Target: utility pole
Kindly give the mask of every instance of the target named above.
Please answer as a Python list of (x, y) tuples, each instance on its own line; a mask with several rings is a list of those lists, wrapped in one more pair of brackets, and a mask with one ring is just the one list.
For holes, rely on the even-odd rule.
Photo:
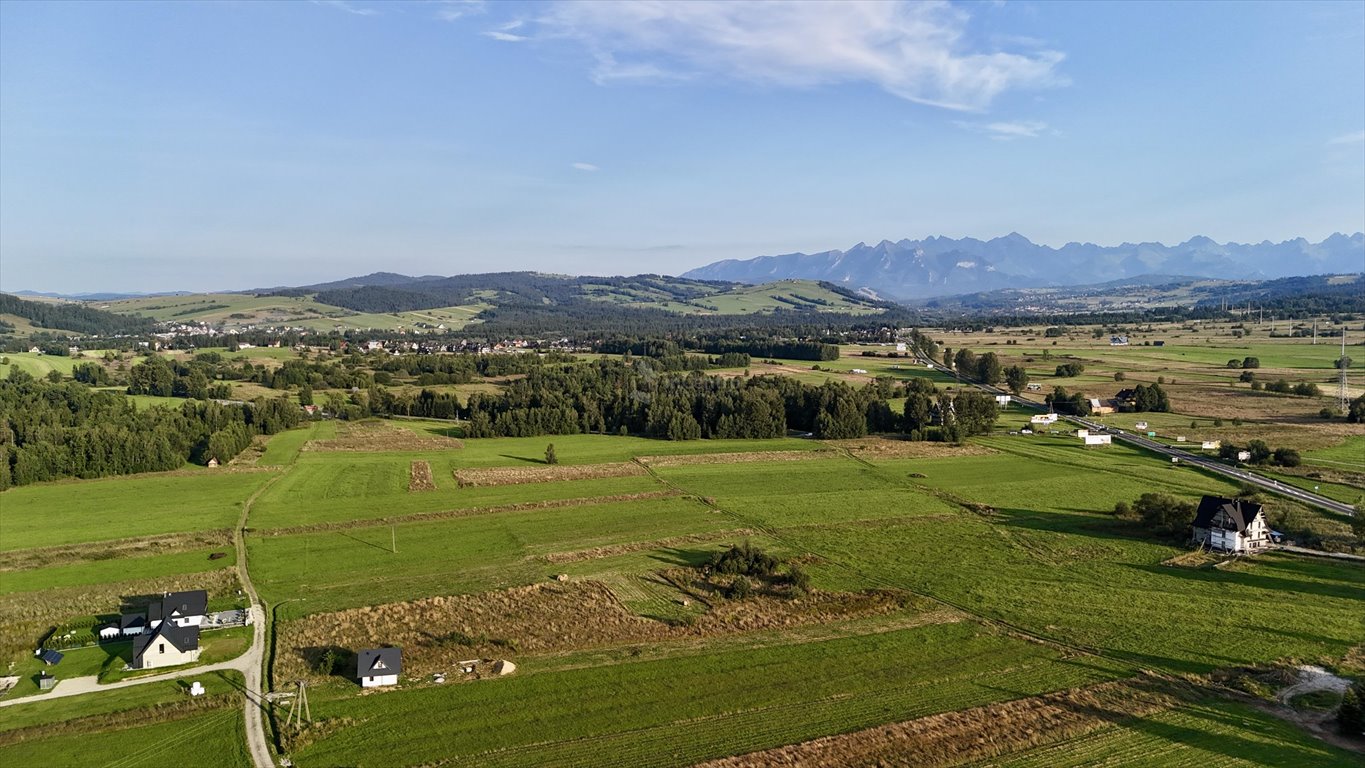
[(391, 547), (392, 553), (396, 554), (396, 528), (394, 524), (391, 524)]
[(1317, 341), (1317, 321), (1315, 318), (1313, 325), (1312, 345), (1316, 345)]

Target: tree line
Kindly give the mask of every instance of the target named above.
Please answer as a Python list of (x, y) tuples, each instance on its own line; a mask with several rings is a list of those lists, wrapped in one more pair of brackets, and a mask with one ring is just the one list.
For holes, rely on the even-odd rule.
[(0, 384), (0, 489), (69, 477), (87, 478), (177, 469), (189, 462), (228, 461), (247, 447), (255, 434), (272, 434), (299, 424), (302, 415), (297, 405), (284, 399), (260, 399), (248, 404), (223, 405), (210, 401), (188, 401), (179, 408), (149, 408), (140, 412), (129, 398), (118, 392), (95, 390), (75, 381), (55, 382), (35, 378), (16, 368)]

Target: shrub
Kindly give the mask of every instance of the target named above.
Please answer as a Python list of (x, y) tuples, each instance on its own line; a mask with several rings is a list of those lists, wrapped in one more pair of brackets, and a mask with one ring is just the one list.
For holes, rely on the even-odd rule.
[(738, 546), (732, 545), (728, 550), (715, 554), (707, 564), (715, 573), (768, 577), (777, 570), (778, 560), (747, 541)]
[(547, 465), (555, 465), (559, 463), (553, 443), (547, 445), (545, 452), (545, 456), (544, 460)]

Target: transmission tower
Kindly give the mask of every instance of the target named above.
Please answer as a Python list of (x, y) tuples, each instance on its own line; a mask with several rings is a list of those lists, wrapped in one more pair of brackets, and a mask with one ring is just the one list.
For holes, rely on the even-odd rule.
[(1346, 356), (1346, 328), (1343, 323), (1342, 332), (1341, 355), (1338, 361), (1338, 404), (1339, 410), (1342, 415), (1347, 415), (1349, 407)]

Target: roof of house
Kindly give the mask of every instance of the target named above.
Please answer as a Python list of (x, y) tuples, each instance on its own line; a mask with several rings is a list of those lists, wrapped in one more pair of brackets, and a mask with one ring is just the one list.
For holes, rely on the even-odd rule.
[(1239, 499), (1235, 500), (1221, 497), (1205, 495), (1201, 500), (1193, 524), (1197, 528), (1213, 528), (1214, 518), (1220, 512), (1226, 513), (1221, 527), (1227, 530), (1236, 530), (1240, 533), (1244, 533), (1251, 522), (1262, 513), (1262, 505)]
[(163, 621), (151, 632), (141, 634), (134, 638), (133, 655), (135, 662), (159, 638), (168, 642), (179, 651), (186, 652), (199, 648), (199, 627), (193, 625), (182, 627), (178, 626), (171, 622)]
[(147, 617), (141, 614), (125, 614), (120, 617), (119, 627), (123, 630), (144, 627), (147, 625)]
[(401, 649), (394, 647), (361, 650), (357, 657), (358, 676), (363, 677), (392, 675), (397, 675), (401, 673)]
[(157, 621), (167, 617), (182, 616), (201, 616), (206, 613), (207, 603), (207, 592), (203, 590), (191, 590), (182, 592), (167, 593), (161, 601), (152, 603), (148, 608), (148, 618), (152, 621)]

